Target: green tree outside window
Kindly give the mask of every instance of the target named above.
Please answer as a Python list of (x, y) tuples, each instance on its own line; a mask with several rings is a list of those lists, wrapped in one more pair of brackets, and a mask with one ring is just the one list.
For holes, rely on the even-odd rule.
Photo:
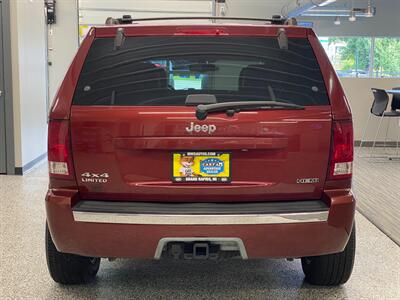
[(390, 38), (387, 37), (383, 38), (375, 38), (374, 59), (374, 66), (373, 71), (374, 77), (400, 77), (400, 38)]
[(320, 39), (332, 62), (339, 76), (352, 77), (368, 77), (372, 74), (373, 77), (400, 77), (400, 38), (382, 37), (375, 38), (373, 53), (374, 54), (373, 67), (371, 64), (371, 55), (372, 37), (326, 37)]
[(330, 44), (339, 44), (344, 46), (339, 48), (335, 66), (340, 75), (346, 76), (357, 77), (367, 77), (370, 69), (370, 58), (371, 42), (371, 38), (360, 37), (342, 38), (333, 37), (328, 40)]

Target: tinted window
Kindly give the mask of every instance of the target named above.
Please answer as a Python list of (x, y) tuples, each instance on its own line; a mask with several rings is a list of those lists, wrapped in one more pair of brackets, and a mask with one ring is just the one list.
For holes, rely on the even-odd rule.
[(276, 38), (270, 37), (214, 37), (196, 36), (188, 37), (171, 36), (167, 37), (131, 37), (126, 39), (122, 49), (114, 51), (114, 38), (99, 38), (94, 41), (83, 67), (76, 90), (73, 103), (80, 105), (129, 105), (162, 106), (183, 105), (188, 94), (211, 94), (216, 96), (218, 102), (235, 101), (262, 101), (275, 100), (304, 105), (325, 105), (329, 103), (322, 75), (312, 49), (307, 39), (289, 38), (289, 50), (280, 50)]

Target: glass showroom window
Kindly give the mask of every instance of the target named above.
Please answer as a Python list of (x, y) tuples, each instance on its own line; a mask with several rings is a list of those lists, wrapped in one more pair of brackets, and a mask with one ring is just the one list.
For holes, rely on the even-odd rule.
[(320, 37), (320, 41), (333, 65), (339, 76), (344, 77), (369, 77), (371, 66), (371, 38), (365, 37)]
[(383, 37), (381, 38), (375, 38), (374, 47), (373, 77), (400, 77), (400, 38), (395, 38)]

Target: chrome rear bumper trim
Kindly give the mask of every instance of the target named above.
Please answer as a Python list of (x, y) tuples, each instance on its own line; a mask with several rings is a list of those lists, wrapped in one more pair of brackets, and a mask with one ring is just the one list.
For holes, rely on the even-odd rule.
[(221, 214), (205, 214), (201, 215), (195, 214), (133, 214), (91, 212), (73, 211), (74, 220), (78, 222), (103, 223), (116, 224), (129, 224), (152, 225), (244, 225), (267, 224), (285, 224), (294, 223), (317, 222), (322, 222), (327, 221), (329, 212), (330, 211), (291, 213), (265, 214), (231, 214), (227, 215)]

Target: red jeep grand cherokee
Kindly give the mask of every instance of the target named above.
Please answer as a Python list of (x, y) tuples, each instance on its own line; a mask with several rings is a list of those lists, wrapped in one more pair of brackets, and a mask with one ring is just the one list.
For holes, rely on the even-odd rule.
[(50, 184), (46, 199), (47, 220), (46, 247), (49, 272), (56, 282), (67, 284), (87, 282), (95, 277), (102, 258), (178, 259), (265, 258), (301, 258), (306, 281), (319, 285), (338, 285), (347, 281), (352, 271), (355, 251), (354, 198), (351, 192), (353, 149), (353, 132), (351, 111), (337, 76), (312, 29), (273, 23), (265, 25), (210, 23), (191, 25), (151, 24), (143, 21), (132, 24), (92, 28), (83, 42), (67, 73), (51, 108), (48, 137), (48, 153)]

